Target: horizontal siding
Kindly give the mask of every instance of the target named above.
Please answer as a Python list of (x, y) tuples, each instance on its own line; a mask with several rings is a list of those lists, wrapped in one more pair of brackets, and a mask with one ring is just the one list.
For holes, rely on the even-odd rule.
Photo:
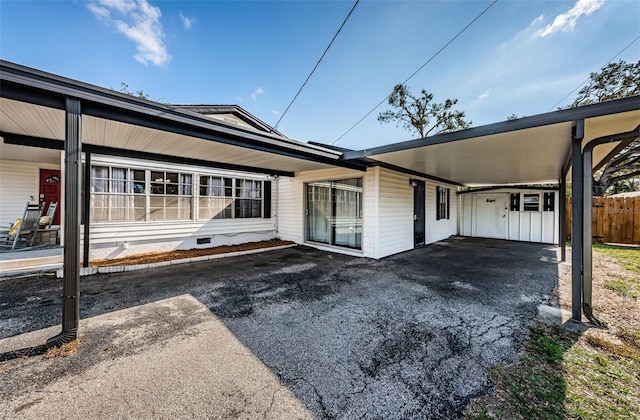
[[(426, 243), (431, 243), (436, 242), (457, 234), (458, 199), (456, 195), (457, 187), (452, 185), (427, 180), (426, 191)], [(436, 220), (436, 186), (450, 188), (450, 218), (446, 219)]]
[(183, 240), (190, 237), (203, 237), (217, 235), (229, 235), (254, 232), (275, 231), (275, 219), (227, 219), (225, 220), (213, 220), (206, 222), (155, 222), (137, 223), (100, 223), (92, 224), (90, 228), (90, 239), (92, 244), (96, 244), (126, 241), (130, 242), (156, 240)]
[(39, 174), (40, 169), (59, 169), (59, 166), (34, 162), (6, 160), (0, 160), (0, 195), (1, 199), (0, 210), (0, 229), (10, 225), (18, 218), (23, 216), (27, 202), (37, 203), (39, 195)]
[(378, 216), (379, 236), (377, 256), (380, 258), (414, 248), (413, 229), (413, 189), (409, 182), (410, 176), (393, 171), (381, 168), (379, 178), (379, 207)]
[(279, 177), (277, 181), (278, 190), (277, 197), (277, 207), (278, 211), (277, 218), (277, 230), (276, 235), (283, 240), (290, 240), (299, 243), (303, 242), (302, 232), (303, 214), (303, 185), (293, 178), (285, 177)]
[(363, 223), (362, 246), (362, 252), (365, 257), (377, 258), (378, 246), (378, 237), (377, 233), (378, 225), (378, 195), (379, 191), (378, 180), (379, 167), (368, 169), (364, 176), (363, 183)]

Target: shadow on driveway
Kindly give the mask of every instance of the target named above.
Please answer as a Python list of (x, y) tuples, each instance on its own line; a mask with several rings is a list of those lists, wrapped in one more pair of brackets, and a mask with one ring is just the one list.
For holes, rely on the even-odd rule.
[[(492, 365), (512, 363), (540, 302), (545, 301), (559, 281), (555, 246), (468, 238), (455, 238), (377, 261), (349, 257), (300, 247), (254, 255), (134, 272), (88, 277), (81, 280), (81, 318), (86, 318), (189, 293), (204, 305), (318, 417), (445, 418), (459, 417), (469, 400), (490, 390), (487, 376)], [(58, 324), (61, 310), (61, 281), (49, 278), (25, 278), (0, 281), (0, 339)], [(156, 341), (169, 338), (158, 333)]]

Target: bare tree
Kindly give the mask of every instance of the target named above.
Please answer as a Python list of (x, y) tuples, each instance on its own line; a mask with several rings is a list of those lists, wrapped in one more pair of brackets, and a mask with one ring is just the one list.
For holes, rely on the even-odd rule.
[(437, 134), (455, 131), (471, 127), (471, 121), (465, 121), (465, 112), (451, 109), (457, 103), (457, 99), (448, 99), (443, 103), (432, 103), (433, 95), (425, 90), (421, 90), (421, 96), (417, 97), (410, 93), (407, 86), (398, 83), (389, 97), (388, 102), (394, 109), (385, 111), (379, 114), (378, 120), (382, 123), (396, 122), (397, 126), (402, 124), (406, 131), (417, 133), (422, 139), (433, 132)]
[[(622, 60), (616, 63), (610, 63), (597, 72), (591, 73), (589, 83), (579, 91), (577, 97), (569, 107), (575, 107), (627, 97), (640, 95), (640, 60), (635, 63), (627, 63)], [(635, 138), (600, 170), (594, 174), (593, 187), (593, 196), (603, 196), (609, 190), (622, 190), (633, 191), (639, 189), (640, 183), (637, 179), (640, 175), (640, 138)]]

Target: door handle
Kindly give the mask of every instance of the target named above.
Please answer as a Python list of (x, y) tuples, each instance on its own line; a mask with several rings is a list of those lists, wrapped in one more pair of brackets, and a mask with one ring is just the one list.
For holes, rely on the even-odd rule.
[(413, 220), (416, 221), (418, 220), (418, 216), (414, 214), (414, 216)]

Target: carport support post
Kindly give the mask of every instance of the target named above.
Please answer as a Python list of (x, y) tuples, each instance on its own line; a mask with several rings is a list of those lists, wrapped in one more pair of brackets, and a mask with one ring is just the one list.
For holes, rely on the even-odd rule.
[(582, 141), (584, 137), (584, 120), (579, 120), (574, 130), (572, 141), (572, 222), (571, 232), (572, 250), (571, 256), (572, 258), (572, 319), (576, 321), (581, 321), (582, 299), (582, 274), (583, 252), (583, 209), (584, 205), (583, 200), (583, 176)]
[(583, 152), (583, 213), (584, 215), (583, 238), (583, 305), (585, 314), (589, 317), (592, 313), (592, 219), (592, 185), (593, 181), (592, 176), (592, 148), (587, 147)]
[(79, 100), (74, 98), (66, 98), (65, 127), (65, 202), (64, 233), (65, 243), (64, 247), (62, 332), (57, 336), (48, 340), (47, 345), (58, 345), (75, 340), (77, 336), (79, 321), (79, 296), (80, 270), (79, 266), (80, 236), (80, 197), (81, 163), (81, 104)]
[(563, 262), (566, 261), (566, 243), (567, 239), (566, 228), (566, 177), (567, 176), (563, 175), (559, 182), (559, 190), (558, 194), (559, 206), (558, 224), (559, 228), (559, 243), (561, 250), (561, 256), (560, 260)]

